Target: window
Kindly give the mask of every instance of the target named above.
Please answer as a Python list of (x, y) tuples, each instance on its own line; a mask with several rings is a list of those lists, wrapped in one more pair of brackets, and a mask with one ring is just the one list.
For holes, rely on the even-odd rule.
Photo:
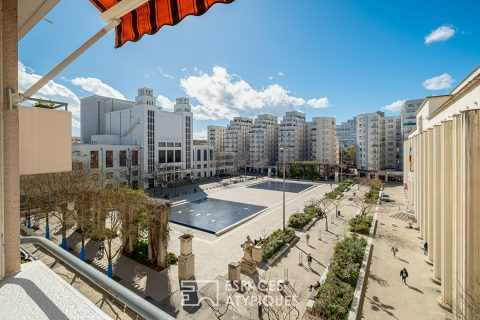
[(159, 142), (159, 147), (166, 147), (166, 142)]
[(132, 176), (133, 176), (137, 177), (138, 175), (138, 170), (132, 170)]
[(121, 167), (125, 167), (127, 164), (127, 157), (126, 152), (125, 150), (121, 150), (119, 153), (119, 166)]
[(167, 162), (169, 163), (173, 163), (174, 161), (174, 150), (167, 150)]
[(98, 158), (99, 160), (98, 151), (91, 151), (90, 154), (90, 168), (94, 169), (99, 167)]
[(175, 162), (179, 162), (183, 161), (181, 159), (181, 150), (175, 150)]
[(197, 159), (195, 160), (200, 161), (201, 161), (201, 150), (197, 150)]
[(207, 168), (207, 164), (203, 164), (205, 165), (202, 167)]
[(138, 150), (133, 150), (131, 155), (132, 157), (132, 166), (138, 166)]
[(175, 145), (175, 147), (181, 147), (181, 143), (180, 142), (176, 142)]
[(166, 151), (164, 150), (159, 150), (159, 163), (166, 163)]
[(108, 168), (113, 167), (113, 151), (106, 151), (106, 167)]
[(207, 161), (208, 158), (207, 154), (207, 150), (205, 149), (203, 153), (203, 160), (206, 161)]
[(167, 145), (167, 147), (174, 147), (174, 143), (172, 142), (168, 142)]
[(213, 150), (209, 150), (210, 152), (210, 161), (214, 160), (213, 159)]

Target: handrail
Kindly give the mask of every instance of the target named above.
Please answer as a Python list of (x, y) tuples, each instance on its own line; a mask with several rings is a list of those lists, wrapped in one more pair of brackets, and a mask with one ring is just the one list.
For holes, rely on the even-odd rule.
[(21, 237), (21, 243), (38, 245), (46, 249), (74, 269), (75, 271), (84, 276), (107, 291), (120, 301), (129, 307), (139, 315), (146, 319), (173, 320), (174, 318), (165, 312), (123, 286), (108, 277), (104, 274), (63, 249), (45, 238), (36, 236), (30, 237)]

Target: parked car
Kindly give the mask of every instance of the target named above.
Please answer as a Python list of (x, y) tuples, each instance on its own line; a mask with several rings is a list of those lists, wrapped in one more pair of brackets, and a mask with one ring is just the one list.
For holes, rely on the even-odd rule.
[(392, 200), (389, 194), (384, 192), (382, 192), (380, 196), (380, 200), (383, 202), (391, 202)]

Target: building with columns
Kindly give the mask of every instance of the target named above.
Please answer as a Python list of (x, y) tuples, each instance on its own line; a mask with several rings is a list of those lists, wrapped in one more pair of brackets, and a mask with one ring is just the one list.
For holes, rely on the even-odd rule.
[(476, 319), (478, 315), (478, 298), (480, 294), (480, 134), (480, 66), (460, 83), (450, 94), (443, 96), (427, 97), (417, 111), (417, 129), (410, 134), (408, 140), (404, 144), (404, 157), (409, 160), (404, 162), (404, 181), (409, 201), (415, 212), (423, 241), (427, 243), (429, 248), (426, 263), (433, 266), (432, 280), (439, 285), (440, 293), (438, 303), (446, 309), (452, 311), (455, 319)]

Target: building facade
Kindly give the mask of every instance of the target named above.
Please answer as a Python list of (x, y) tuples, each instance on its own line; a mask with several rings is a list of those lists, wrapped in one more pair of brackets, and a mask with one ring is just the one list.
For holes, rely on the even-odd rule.
[(214, 153), (214, 147), (208, 144), (207, 140), (193, 140), (193, 178), (198, 179), (212, 177), (216, 175), (216, 171)]
[(308, 130), (304, 113), (299, 111), (286, 112), (279, 126), (278, 131), (278, 145), (279, 143), (278, 152), (279, 150), (278, 159), (279, 161), (290, 162), (307, 160), (308, 156)]
[(207, 126), (207, 134), (208, 144), (213, 147), (215, 151), (214, 154), (214, 160), (217, 174), (221, 175), (226, 174), (225, 155), (225, 145), (226, 127), (222, 126)]
[(84, 143), (102, 146), (135, 146), (140, 152), (140, 164), (141, 176), (140, 187), (151, 188), (158, 184), (162, 184), (174, 180), (190, 179), (192, 172), (192, 147), (193, 143), (192, 126), (193, 116), (188, 98), (177, 98), (173, 113), (156, 106), (156, 98), (153, 94), (153, 90), (148, 88), (140, 88), (134, 102), (121, 100), (98, 96), (89, 97), (81, 100), (81, 138)]
[(382, 120), (384, 116), (384, 112), (374, 112), (376, 113), (361, 114), (356, 117), (357, 121), (356, 131), (357, 145), (356, 161), (360, 176), (375, 178), (381, 169), (381, 166), (384, 161), (381, 143), (382, 143), (382, 135), (383, 130), (382, 125)]
[(256, 117), (250, 131), (250, 157), (249, 162), (251, 170), (257, 172), (263, 172), (270, 166), (274, 166), (278, 160), (278, 117), (273, 115), (264, 114)]
[(478, 319), (478, 298), (480, 294), (480, 217), (480, 178), (480, 68), (478, 68), (446, 96), (427, 97), (417, 112), (417, 129), (410, 134), (404, 145), (405, 158), (410, 159), (404, 163), (404, 180), (408, 198), (415, 211), (422, 240), (428, 244), (427, 263), (433, 266), (432, 280), (439, 285), (440, 296), (438, 301), (443, 307), (452, 311), (454, 319)]
[(357, 132), (356, 123), (356, 116), (354, 118), (341, 123), (342, 124), (337, 125), (337, 135), (339, 143), (339, 148), (342, 150), (346, 150), (350, 148), (356, 148), (357, 144), (356, 136)]
[(250, 141), (250, 131), (253, 123), (253, 119), (246, 117), (235, 117), (226, 128), (225, 133), (225, 164), (226, 170), (232, 172), (237, 170), (241, 167), (243, 168), (249, 165)]
[(309, 143), (309, 159), (324, 164), (332, 166), (339, 164), (339, 148), (336, 127), (335, 117), (314, 117), (308, 126), (310, 138)]
[(423, 103), (424, 99), (415, 99), (413, 100), (407, 100), (403, 103), (400, 114), (401, 122), (401, 132), (403, 141), (407, 140), (410, 133), (416, 130), (416, 114), (418, 109)]
[(383, 148), (383, 155), (381, 158), (383, 162), (381, 164), (381, 169), (384, 170), (403, 171), (402, 160), (402, 154), (403, 142), (401, 134), (401, 121), (400, 116), (387, 116), (382, 119), (382, 123), (383, 133), (381, 140), (381, 144)]

